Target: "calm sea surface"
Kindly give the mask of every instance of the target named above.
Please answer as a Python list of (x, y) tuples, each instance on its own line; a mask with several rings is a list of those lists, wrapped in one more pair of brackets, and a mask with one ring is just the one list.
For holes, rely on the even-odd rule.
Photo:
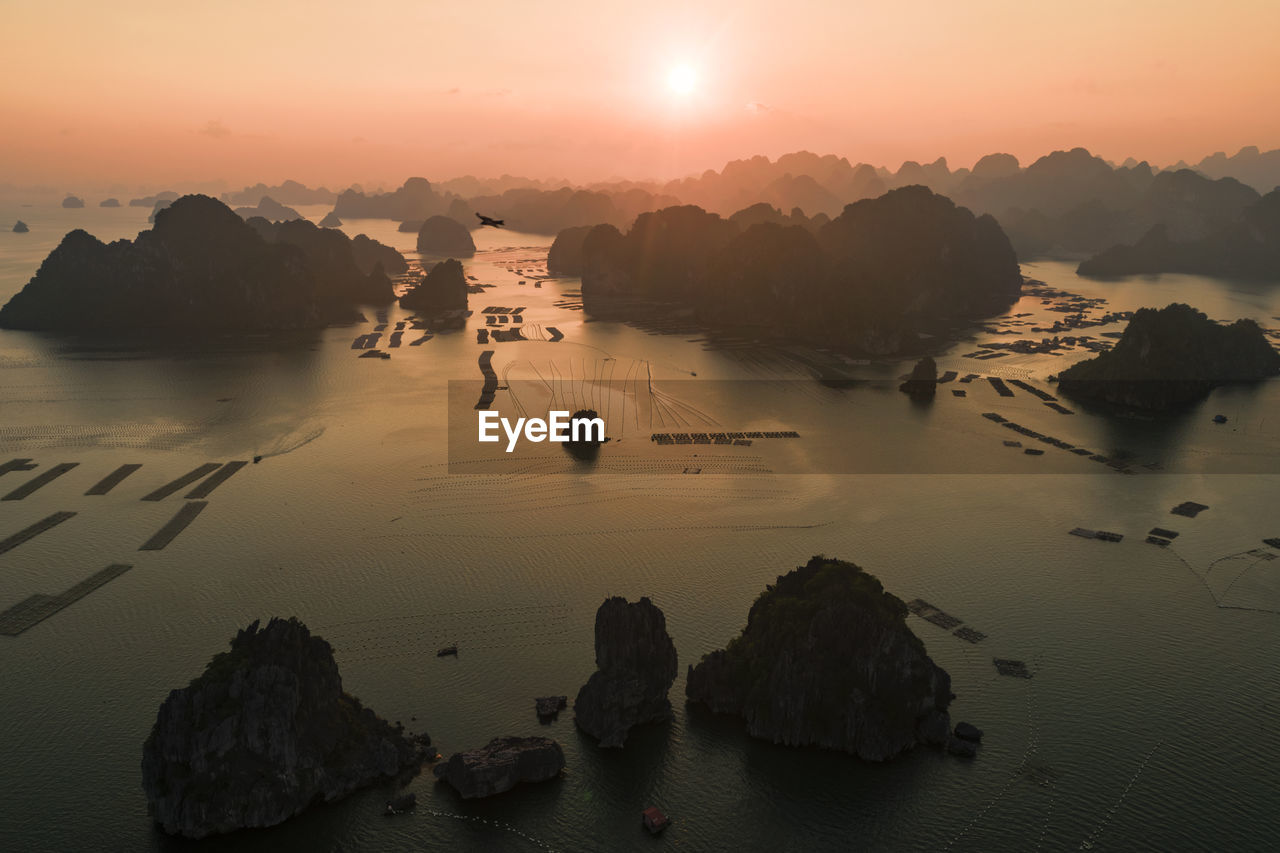
[[(37, 593), (56, 594), (112, 562), (134, 568), (21, 636), (0, 638), (0, 850), (788, 850), (1272, 850), (1280, 830), (1280, 563), (1260, 540), (1280, 535), (1280, 384), (1219, 391), (1193, 412), (1157, 420), (1120, 419), (1080, 409), (1062, 416), (1022, 390), (1002, 398), (985, 379), (944, 385), (932, 406), (914, 405), (891, 387), (907, 363), (850, 364), (825, 354), (587, 321), (573, 279), (542, 281), (548, 237), (484, 229), (466, 273), (493, 287), (473, 296), (467, 329), (391, 350), (392, 360), (358, 359), (351, 340), (372, 325), (174, 345), (0, 331), (0, 460), (31, 456), (41, 467), (0, 477), (3, 494), (61, 461), (79, 466), (22, 500), (0, 502), (0, 539), (60, 510), (77, 516), (0, 556), (0, 610)], [(379, 814), (387, 789), (372, 789), (269, 830), (195, 844), (172, 841), (151, 826), (140, 782), (141, 745), (168, 690), (185, 684), (249, 621), (295, 614), (334, 645), (346, 687), (387, 718), (431, 734), (445, 754), (506, 734), (548, 734), (563, 743), (569, 764), (564, 779), (469, 803), (425, 774), (413, 782), (419, 810), (391, 820)], [(820, 552), (859, 563), (903, 599), (924, 598), (988, 636), (974, 645), (914, 616), (909, 623), (954, 681), (953, 716), (987, 732), (977, 760), (962, 761), (922, 749), (884, 766), (747, 739), (737, 724), (684, 706), (684, 667), (734, 636), (764, 584)], [(547, 727), (535, 720), (534, 696), (575, 693), (593, 669), (593, 613), (605, 595), (650, 596), (664, 611), (681, 659), (672, 724), (635, 730), (624, 751), (601, 751), (574, 729), (571, 711)], [(504, 383), (543, 382), (575, 402), (610, 407), (610, 441), (592, 466), (542, 444), (499, 473), (466, 473), (483, 349)], [(1280, 326), (1280, 288), (1182, 276), (1097, 283), (1076, 278), (1069, 264), (1024, 264), (1025, 274), (1124, 311), (1186, 300), (1219, 320), (1246, 316)], [(0, 303), (22, 287), (66, 231), (79, 226), (109, 240), (145, 229), (147, 210), (4, 205), (0, 247)], [(1089, 352), (965, 359), (982, 342), (1042, 336), (1012, 322), (1049, 323), (1063, 316), (1029, 295), (990, 331), (976, 329), (939, 358), (940, 368), (1024, 380), (1052, 392), (1046, 378)], [(264, 455), (218, 488), (197, 520), (162, 551), (137, 551), (182, 505), (184, 490), (158, 503), (138, 498), (204, 462), (247, 459)], [(1134, 477), (1056, 448), (1028, 457), (984, 411), (1131, 464)], [(801, 438), (757, 440), (751, 447), (653, 444), (650, 432), (797, 430)], [(488, 306), (522, 307), (528, 336), (563, 339), (477, 345)], [(384, 221), (349, 221), (344, 227), (411, 251), (414, 238)], [(639, 811), (657, 803), (675, 819), (657, 842), (640, 830)], [(125, 462), (143, 466), (106, 496), (84, 496), (90, 486)], [(877, 382), (834, 386), (809, 379), (816, 362)], [(1067, 536), (1076, 525), (1124, 533), (1119, 545)], [(1000, 677), (992, 657), (1025, 660), (1033, 679)], [(1156, 525), (1182, 533), (1167, 550), (1143, 542)], [(1193, 520), (1168, 513), (1184, 499), (1212, 507)], [(451, 381), (474, 386), (466, 406), (449, 406)], [(499, 411), (537, 407), (498, 392)], [(436, 659), (435, 649), (456, 641), (457, 659)], [(32, 233), (7, 232), (20, 216)]]

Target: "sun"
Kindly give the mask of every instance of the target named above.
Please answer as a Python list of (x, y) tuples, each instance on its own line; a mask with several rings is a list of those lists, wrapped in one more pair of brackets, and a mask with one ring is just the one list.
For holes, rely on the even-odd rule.
[(695, 90), (697, 83), (697, 73), (690, 65), (682, 64), (674, 67), (670, 70), (667, 80), (669, 88), (677, 95), (686, 96), (690, 94)]

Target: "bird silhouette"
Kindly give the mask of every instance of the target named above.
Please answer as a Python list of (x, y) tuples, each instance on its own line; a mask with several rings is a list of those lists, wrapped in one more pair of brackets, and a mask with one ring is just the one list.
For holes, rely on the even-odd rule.
[(475, 214), (481, 221), (481, 227), (487, 226), (500, 227), (504, 225), (505, 221), (501, 219), (494, 219), (476, 212)]

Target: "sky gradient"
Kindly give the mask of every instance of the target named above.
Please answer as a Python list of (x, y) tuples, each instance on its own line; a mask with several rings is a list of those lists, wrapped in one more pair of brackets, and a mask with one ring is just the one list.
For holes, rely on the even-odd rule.
[[(1013, 153), (1025, 163), (1052, 150), (1080, 145), (1113, 160), (1132, 156), (1165, 165), (1247, 145), (1280, 148), (1279, 4), (1273, 0), (1225, 0), (1216, 3), (974, 0), (970, 2), (754, 2), (675, 3), (541, 2), (438, 3), (433, 0), (198, 4), (125, 0), (116, 3), (0, 0), (0, 182), (19, 185), (154, 186), (222, 179), (232, 186), (291, 178), (337, 188), (352, 183), (397, 185), (411, 173), (434, 178), (505, 173), (586, 181), (615, 177), (664, 179), (721, 167), (726, 160), (805, 149), (896, 168), (902, 161), (947, 158), (954, 169), (995, 150)], [(693, 91), (679, 94), (667, 82), (674, 66), (693, 69)]]

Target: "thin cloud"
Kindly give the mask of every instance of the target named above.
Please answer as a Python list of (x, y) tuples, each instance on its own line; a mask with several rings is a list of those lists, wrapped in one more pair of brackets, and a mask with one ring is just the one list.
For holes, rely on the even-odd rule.
[(232, 132), (219, 120), (210, 120), (197, 132), (215, 139), (221, 139), (230, 136)]

